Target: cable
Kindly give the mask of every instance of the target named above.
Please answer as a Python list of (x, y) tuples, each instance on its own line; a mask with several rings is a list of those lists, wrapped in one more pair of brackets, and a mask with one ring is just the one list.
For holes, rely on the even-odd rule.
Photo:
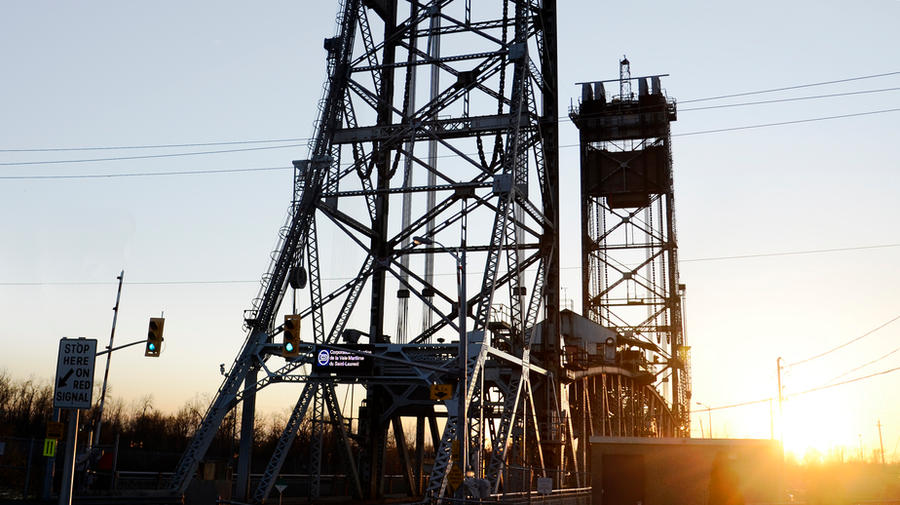
[(774, 398), (765, 398), (761, 399), (748, 401), (738, 403), (712, 407), (698, 411), (692, 411), (692, 413), (704, 413), (708, 410), (710, 411), (721, 410), (739, 407), (756, 404), (772, 401)]
[(734, 103), (679, 109), (678, 112), (684, 112), (744, 106), (787, 102), (808, 100), (837, 97), (867, 94), (884, 92), (900, 90), (900, 87), (893, 88), (888, 88), (850, 92), (839, 93), (788, 98), (759, 101)]
[[(143, 282), (127, 281), (123, 282), (124, 285), (185, 285), (216, 284), (229, 284), (256, 283), (261, 282), (258, 280), (209, 280), (205, 281), (147, 281)], [(67, 282), (64, 281), (60, 282), (1, 282), (0, 286), (67, 286), (90, 285), (104, 285), (117, 284), (117, 281), (79, 281)]]
[[(673, 133), (672, 136), (689, 136), (752, 129), (820, 121), (883, 113), (900, 111), (899, 108), (850, 114), (806, 119), (774, 123), (751, 125), (711, 130), (677, 133)], [(76, 160), (68, 161), (73, 163), (80, 162), (123, 160), (196, 155), (243, 151), (306, 146), (306, 144), (292, 144), (290, 145), (204, 152), (184, 153), (177, 153), (158, 155), (96, 159)], [(62, 176), (48, 176), (44, 175), (30, 176), (0, 176), (0, 180), (4, 179), (13, 180), (62, 179), (97, 178), (126, 177), (132, 175), (127, 173), (101, 175), (97, 174), (77, 174)], [(250, 171), (255, 169), (236, 169), (232, 170), (190, 171), (182, 172), (142, 173), (134, 174), (141, 176), (168, 175), (193, 175), (205, 173), (220, 173)], [(11, 166), (29, 164), (67, 163), (67, 161), (38, 161), (40, 162), (6, 163), (0, 163), (0, 166)], [(569, 148), (577, 148), (581, 144), (566, 144), (558, 146), (560, 149)], [(438, 158), (452, 158), (458, 155), (440, 155)], [(467, 155), (473, 156), (478, 153), (467, 153)]]
[(825, 356), (833, 352), (858, 341), (874, 333), (900, 319), (900, 313), (898, 315), (875, 328), (857, 337), (837, 346), (826, 351), (808, 358), (792, 363), (785, 366), (790, 367), (805, 363)]
[(804, 84), (756, 91), (744, 92), (732, 94), (685, 100), (681, 100), (680, 103), (690, 103), (736, 97), (790, 90), (847, 82), (888, 76), (900, 74), (900, 71), (891, 72), (854, 77), (836, 80)]
[(87, 174), (65, 175), (45, 175), (23, 176), (0, 176), (0, 180), (19, 180), (54, 179), (80, 179), (103, 178), (137, 177), (158, 176), (204, 175), (211, 174), (251, 172), (283, 170), (292, 170), (292, 167), (285, 166), (281, 167), (260, 167), (254, 168), (222, 169), (187, 171), (153, 172), (120, 173), (106, 174)]
[(679, 263), (728, 260), (754, 258), (782, 256), (813, 254), (837, 252), (872, 249), (900, 247), (900, 242), (893, 244), (888, 244), (825, 249), (810, 250), (790, 251), (767, 253), (712, 257), (687, 259), (679, 259)]
[(875, 359), (854, 368), (832, 378), (829, 382), (831, 382), (859, 370), (884, 359), (900, 351), (900, 347), (899, 347)]
[[(193, 147), (266, 143), (297, 142), (306, 142), (312, 139), (310, 137), (300, 138), (269, 139), (222, 141), (164, 144), (127, 145), (117, 146), (64, 147), (24, 148), (1, 148), (0, 152), (53, 152), (76, 151), (109, 150), (122, 150), (185, 147)], [(899, 71), (815, 83), (763, 90), (685, 100), (681, 100), (679, 103), (689, 103), (773, 92), (874, 78), (900, 74)], [(713, 108), (772, 103), (783, 101), (801, 100), (871, 93), (896, 90), (900, 88), (883, 89), (841, 93), (827, 95), (800, 97), (778, 100), (732, 104), (728, 104), (716, 106), (680, 109), (681, 112)], [(560, 116), (558, 120), (569, 120), (569, 116)]]
[[(900, 367), (897, 367), (864, 376), (840, 382), (817, 387), (798, 392), (785, 395), (785, 398), (789, 398), (844, 385), (895, 372), (900, 371)], [(692, 411), (692, 413), (699, 414), (705, 413), (707, 410), (711, 411), (728, 409), (772, 401), (775, 398), (766, 398), (713, 407), (707, 409), (703, 409), (699, 411)]]
[(0, 152), (51, 152), (74, 151), (111, 150), (122, 150), (145, 149), (187, 147), (194, 147), (247, 144), (270, 143), (297, 142), (306, 142), (311, 138), (288, 138), (286, 139), (268, 139), (252, 140), (220, 141), (196, 143), (166, 144), (144, 145), (106, 146), (82, 147), (66, 147), (38, 148), (14, 148), (0, 149)]
[(787, 395), (789, 397), (798, 396), (810, 393), (844, 385), (887, 374), (900, 371), (900, 367), (896, 367), (894, 368), (859, 377), (840, 382), (817, 387)]
[(900, 111), (900, 108), (893, 108), (891, 109), (884, 109), (872, 111), (814, 118), (780, 122), (759, 124), (709, 130), (704, 130), (691, 132), (677, 133), (672, 133), (671, 137), (699, 135), (734, 131), (778, 126), (813, 122), (869, 115)]
[[(0, 166), (16, 166), (50, 164), (77, 163), (159, 158), (202, 155), (287, 148), (304, 146), (308, 144), (286, 144), (288, 145), (208, 151), (135, 156), (68, 160), (17, 162), (2, 162)], [(813, 122), (877, 114), (900, 111), (900, 108), (892, 108), (865, 112), (805, 119), (781, 122), (750, 125), (718, 129), (670, 134), (674, 137), (679, 136), (689, 136), (761, 128)], [(29, 179), (62, 178), (67, 177), (27, 176), (11, 176), (2, 178), (22, 180)], [(559, 146), (560, 149), (577, 147), (581, 144), (568, 144)], [(445, 155), (438, 158), (456, 157), (458, 155)], [(67, 178), (89, 178), (87, 177), (76, 177), (74, 175)], [(90, 179), (100, 177), (91, 175)], [(467, 153), (467, 155), (474, 155), (478, 153)], [(153, 175), (144, 172), (144, 176)]]
[(161, 158), (202, 155), (264, 150), (279, 149), (295, 147), (303, 147), (308, 144), (289, 144), (285, 145), (245, 148), (179, 153), (160, 154), (152, 155), (126, 156), (117, 157), (67, 160), (39, 161), (17, 162), (1, 162), (0, 166), (19, 166), (30, 165), (53, 164), (116, 161), (142, 159)]
[[(900, 371), (900, 367), (893, 368), (868, 375), (832, 384), (825, 385), (786, 395), (785, 398), (794, 397), (822, 390), (840, 386), (887, 374)], [(711, 411), (728, 409), (772, 401), (773, 397), (749, 401), (713, 407), (691, 412), (698, 415), (704, 413), (708, 410)]]
[[(678, 260), (683, 262), (714, 261), (772, 256), (794, 255), (799, 254), (836, 252), (891, 247), (900, 247), (900, 244), (887, 244), (883, 245), (865, 246), (842, 248), (774, 253), (729, 256)], [(55, 285), (76, 285), (115, 284), (115, 281), (75, 281), (71, 282), (0, 282), (0, 286), (32, 286)], [(164, 285), (194, 284), (238, 283), (257, 282), (259, 281), (231, 280), (212, 280), (208, 281), (179, 281), (137, 282), (125, 281), (125, 284), (134, 285), (151, 285), (155, 284)], [(355, 277), (323, 277), (323, 281), (344, 281), (353, 279)], [(560, 267), (560, 270), (577, 270), (583, 268), (580, 266)], [(434, 276), (455, 276), (456, 272), (435, 273)], [(484, 273), (479, 271), (469, 271), (470, 276)], [(265, 168), (247, 170), (268, 170)]]

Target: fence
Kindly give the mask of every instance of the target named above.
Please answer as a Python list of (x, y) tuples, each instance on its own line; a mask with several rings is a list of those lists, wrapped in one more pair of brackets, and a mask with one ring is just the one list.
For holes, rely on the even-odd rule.
[[(44, 439), (7, 436), (1, 436), (0, 441), (0, 499), (25, 499), (43, 496), (44, 490), (44, 480), (48, 470), (52, 472), (52, 468), (48, 465), (48, 458), (43, 456), (43, 449)], [(65, 449), (62, 443), (57, 446), (57, 452)]]

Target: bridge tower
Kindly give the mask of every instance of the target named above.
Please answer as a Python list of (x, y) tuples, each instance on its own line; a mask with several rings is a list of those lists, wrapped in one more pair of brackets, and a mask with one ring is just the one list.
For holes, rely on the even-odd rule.
[(679, 281), (671, 149), (670, 123), (677, 118), (675, 101), (667, 97), (661, 85), (662, 75), (632, 77), (630, 62), (622, 57), (619, 79), (581, 83), (581, 100), (569, 113), (580, 132), (582, 224), (582, 312), (584, 316), (619, 335), (623, 359), (636, 360), (638, 366), (650, 373), (644, 381), (657, 389), (665, 390), (674, 425), (670, 434), (689, 437), (690, 385), (689, 347), (685, 343), (682, 310), (684, 286)]
[[(266, 501), (302, 426), (311, 426), (307, 467), (312, 475), (307, 485), (312, 498), (328, 493), (322, 479), (323, 459), (340, 456), (350, 492), (359, 499), (383, 497), (389, 441), (393, 435), (407, 493), (439, 499), (449, 494), (467, 468), (489, 481), (492, 490), (532, 490), (534, 477), (552, 477), (556, 488), (582, 484), (583, 469), (575, 468), (570, 419), (560, 393), (558, 182), (558, 98), (555, 0), (435, 0), (423, 3), (386, 0), (340, 0), (336, 34), (324, 40), (327, 76), (308, 157), (295, 162), (295, 194), (258, 296), (245, 314), (246, 339), (175, 471), (172, 489), (183, 493), (227, 413), (242, 405), (240, 456), (237, 469), (236, 500)], [(249, 480), (257, 392), (274, 385), (296, 389), (296, 403), (256, 488)], [(296, 350), (281, 345), (282, 317), (304, 329)], [(423, 473), (426, 428), (435, 451), (430, 476)], [(343, 405), (337, 394), (349, 391), (359, 402)], [(326, 439), (336, 440), (337, 454), (323, 453)], [(415, 426), (415, 444), (406, 441), (404, 426)]]

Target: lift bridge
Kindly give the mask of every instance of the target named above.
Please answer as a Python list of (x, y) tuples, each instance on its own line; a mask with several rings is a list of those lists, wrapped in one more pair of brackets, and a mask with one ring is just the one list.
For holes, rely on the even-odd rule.
[[(582, 170), (609, 172), (582, 188), (584, 203), (585, 304), (582, 315), (560, 309), (557, 21), (556, 0), (436, 0), (424, 3), (393, 0), (340, 0), (335, 35), (325, 40), (327, 76), (307, 160), (295, 161), (294, 196), (257, 298), (244, 317), (247, 337), (175, 471), (171, 490), (184, 494), (223, 420), (240, 404), (241, 426), (234, 500), (266, 503), (302, 425), (311, 427), (309, 497), (329, 495), (322, 477), (323, 437), (337, 440), (351, 500), (382, 499), (386, 493), (386, 463), (396, 453), (409, 501), (452, 501), (467, 471), (493, 494), (520, 498), (550, 483), (555, 503), (589, 503), (591, 435), (686, 436), (685, 369), (675, 254), (668, 130), (675, 108), (653, 84), (652, 99), (624, 92), (607, 102), (602, 84), (590, 85), (572, 116), (582, 132)], [(296, 403), (260, 478), (250, 479), (256, 394), (271, 385), (296, 391)], [(632, 231), (621, 245), (606, 245), (606, 235), (618, 229), (603, 215), (605, 211), (654, 240), (640, 242)], [(617, 251), (649, 250), (635, 267), (614, 259)], [(300, 323), (303, 342), (287, 348), (285, 327)], [(638, 299), (645, 310), (642, 317), (616, 316), (620, 304), (631, 310)], [(347, 412), (337, 393), (348, 389), (360, 394)], [(650, 159), (654, 160), (628, 168), (632, 156)], [(664, 201), (665, 213), (644, 211)], [(406, 441), (405, 427), (415, 429), (415, 441)], [(652, 172), (654, 186), (637, 184)], [(603, 183), (606, 177), (625, 184), (622, 188)], [(656, 222), (673, 223), (658, 235)], [(598, 163), (599, 155), (615, 160), (613, 165)]]

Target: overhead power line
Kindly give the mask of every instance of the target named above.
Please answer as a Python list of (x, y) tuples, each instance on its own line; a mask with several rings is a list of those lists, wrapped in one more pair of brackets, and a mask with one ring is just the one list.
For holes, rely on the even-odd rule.
[(900, 351), (900, 347), (898, 347), (889, 352), (882, 355), (877, 358), (858, 366), (843, 373), (832, 378), (830, 382), (831, 382), (840, 378), (848, 375), (861, 369), (869, 366), (882, 360), (887, 358), (896, 353)]
[(200, 147), (230, 145), (295, 142), (307, 142), (310, 138), (288, 138), (284, 139), (270, 139), (248, 140), (220, 141), (187, 143), (159, 144), (131, 145), (109, 146), (77, 147), (55, 147), (33, 148), (12, 148), (0, 149), (0, 152), (54, 152), (77, 151), (114, 150), (159, 149), (166, 148)]
[(815, 392), (840, 386), (857, 382), (871, 378), (892, 373), (900, 370), (900, 367), (896, 367), (891, 369), (886, 370), (855, 378), (843, 381), (837, 383), (833, 383), (809, 389), (795, 393), (788, 394), (787, 397), (791, 397), (798, 396)]
[[(892, 373), (900, 370), (900, 366), (890, 369), (836, 383), (829, 384), (813, 388), (798, 392), (785, 395), (786, 398), (790, 398), (845, 385)], [(708, 409), (702, 409), (698, 411), (692, 411), (696, 414), (705, 412), (707, 410), (711, 411), (729, 409), (773, 401), (775, 398), (764, 398), (760, 399), (712, 407)]]
[[(178, 157), (279, 149), (298, 147), (307, 147), (307, 142), (282, 145), (205, 151), (124, 156), (97, 158), (58, 160), (46, 160), (15, 162), (0, 162), (0, 166), (18, 166), (99, 162)], [(900, 107), (863, 112), (779, 122), (757, 124), (689, 132), (672, 133), (672, 137), (683, 136), (690, 136), (798, 124), (878, 114), (900, 111)], [(164, 145), (148, 146), (112, 147), (71, 148), (46, 148), (41, 151), (99, 150), (104, 149), (131, 149), (157, 147), (164, 147)], [(217, 143), (173, 144), (168, 146), (186, 146), (223, 145), (263, 142), (268, 141), (230, 141)], [(96, 178), (102, 176), (96, 175), (88, 176), (51, 177), (41, 176), (26, 176), (2, 177), (6, 179), (79, 178)], [(578, 147), (580, 144), (567, 144), (558, 147), (565, 148)], [(7, 149), (0, 152), (14, 152), (14, 149)], [(732, 104), (726, 106), (751, 105), (747, 104)], [(142, 173), (141, 175), (155, 175), (152, 173)], [(161, 173), (158, 175), (175, 175), (168, 173)], [(190, 172), (183, 175), (193, 174), (198, 172)], [(466, 153), (471, 156), (478, 153)], [(222, 173), (211, 170), (210, 173)], [(768, 101), (759, 103), (773, 103)]]
[(767, 253), (760, 253), (740, 255), (710, 257), (686, 259), (679, 259), (679, 263), (728, 260), (769, 257), (815, 254), (861, 250), (900, 247), (900, 243), (892, 244), (870, 245), (864, 246), (858, 246), (839, 248), (820, 249), (808, 250), (786, 251)]
[[(306, 147), (308, 143), (295, 143), (283, 145), (189, 152), (95, 158), (60, 160), (46, 160), (15, 162), (0, 162), (0, 166), (18, 166), (83, 163), (178, 157), (278, 149), (297, 147)], [(689, 136), (781, 126), (879, 114), (900, 111), (900, 107), (863, 112), (787, 121), (740, 126), (690, 132), (672, 133), (672, 137), (683, 136)], [(20, 180), (35, 179), (88, 178), (100, 178), (105, 176), (91, 174), (83, 175), (78, 174), (65, 177), (29, 176), (8, 176), (1, 179), (15, 179)], [(192, 144), (183, 144), (184, 146), (195, 145), (218, 145), (261, 142), (265, 141), (231, 141), (220, 143)], [(194, 170), (183, 174), (159, 173), (159, 175), (188, 175), (200, 173)], [(559, 149), (578, 147), (578, 144), (559, 145)], [(97, 148), (83, 148), (84, 150), (105, 149), (116, 149), (115, 147)], [(145, 172), (141, 176), (150, 176), (156, 174)], [(439, 156), (440, 158), (454, 157), (457, 155)], [(60, 149), (59, 150), (78, 150), (75, 148)], [(472, 157), (478, 153), (466, 153)], [(210, 170), (209, 173), (225, 173)], [(6, 149), (0, 152), (6, 152), (15, 151)], [(46, 150), (57, 150), (57, 148), (46, 148)], [(117, 175), (107, 175), (104, 177), (113, 177)]]
[(671, 137), (682, 136), (688, 136), (717, 133), (743, 130), (763, 128), (778, 126), (806, 123), (845, 118), (872, 115), (900, 111), (900, 108), (892, 108), (863, 112), (812, 118), (797, 120), (759, 124), (698, 131), (677, 133), (672, 133)]
[(861, 335), (828, 350), (805, 359), (795, 362), (786, 365), (790, 367), (806, 363), (825, 356), (845, 347), (873, 334), (878, 331), (898, 320), (900, 320), (900, 313), (889, 320), (873, 329), (866, 332)]
[[(824, 249), (809, 251), (792, 251), (775, 253), (740, 255), (691, 259), (678, 261), (688, 262), (716, 261), (734, 259), (752, 258), (764, 256), (780, 256), (800, 254), (821, 253), (861, 250), (889, 247), (900, 247), (900, 243), (881, 245), (850, 247), (844, 248)], [(168, 285), (191, 284), (220, 284), (260, 282), (257, 280), (196, 280), (192, 281), (152, 281), (142, 282), (124, 281), (128, 285)], [(46, 282), (39, 281), (35, 282), (0, 282), (0, 286), (39, 286), (62, 285), (96, 285), (115, 284), (117, 281), (50, 281)], [(353, 277), (323, 277), (323, 281), (344, 281), (353, 279)], [(560, 267), (560, 270), (579, 270), (582, 266)], [(452, 271), (445, 273), (435, 273), (435, 276), (456, 276)], [(479, 271), (469, 271), (470, 276), (484, 273)], [(265, 167), (258, 170), (267, 170)]]
[[(138, 176), (158, 176), (212, 174), (246, 172), (256, 170), (275, 170), (276, 168), (264, 169), (240, 169), (197, 171), (121, 173), (111, 174), (79, 174), (57, 175), (34, 175), (0, 176), (0, 180), (76, 179), (93, 178), (104, 178)], [(288, 144), (290, 145), (215, 151), (184, 153), (179, 153), (126, 157), (118, 157), (61, 161), (49, 161), (10, 163), (0, 163), (0, 166), (73, 163), (97, 161), (110, 161), (185, 156), (233, 152), (306, 146), (306, 144)], [(804, 123), (900, 111), (900, 108), (895, 108), (865, 112), (773, 123), (769, 123), (690, 132), (674, 133), (671, 136), (689, 136), (778, 126)], [(559, 145), (559, 149), (579, 147), (579, 144)], [(439, 158), (450, 158), (458, 155), (441, 155)], [(474, 156), (478, 153), (465, 153), (469, 156)]]
[(783, 91), (834, 84), (862, 80), (896, 75), (900, 75), (900, 71), (891, 72), (852, 77), (836, 80), (816, 82), (797, 85), (753, 91), (744, 92), (700, 98), (678, 101), (681, 103), (693, 103), (703, 101), (707, 101), (745, 96)]
[[(260, 283), (259, 279), (254, 280), (208, 280), (186, 281), (126, 281), (122, 284), (129, 285), (192, 285), (215, 284), (229, 284)], [(104, 285), (117, 284), (117, 281), (50, 281), (46, 282), (40, 281), (35, 282), (1, 282), (0, 286), (73, 286), (96, 285)]]
[(712, 411), (728, 409), (762, 403), (772, 401), (774, 398), (764, 398), (760, 399), (731, 404), (724, 405), (720, 406), (711, 407), (707, 409), (702, 409), (698, 411), (692, 411), (695, 413), (704, 412), (704, 413), (708, 410)]
[(849, 92), (837, 93), (821, 95), (806, 96), (767, 100), (735, 103), (714, 105), (697, 107), (679, 108), (677, 112), (684, 112), (746, 106), (778, 103), (819, 99), (828, 98), (869, 94), (900, 90), (900, 87), (887, 88)]
[[(122, 150), (189, 147), (267, 143), (296, 142), (305, 142), (311, 140), (309, 137), (295, 138), (244, 140), (220, 141), (181, 143), (143, 144), (133, 145), (107, 146), (46, 147), (14, 148), (0, 148), (0, 152), (52, 152), (106, 150)], [(891, 72), (846, 78), (838, 80), (811, 83), (725, 95), (712, 96), (679, 101), (679, 103), (690, 103), (781, 91), (868, 79), (896, 75), (900, 74), (900, 71)], [(852, 92), (806, 97), (789, 98), (775, 101), (786, 101), (812, 99), (859, 94), (874, 93), (895, 90), (899, 88)], [(679, 111), (698, 110), (709, 108), (770, 103), (774, 101), (763, 101), (738, 104), (683, 109)], [(566, 115), (558, 119), (569, 119)]]
[(278, 167), (267, 167), (224, 169), (198, 170), (167, 171), (155, 172), (138, 172), (103, 174), (78, 174), (68, 175), (64, 174), (48, 175), (4, 176), (0, 176), (0, 180), (25, 180), (48, 179), (85, 179), (108, 178), (163, 176), (202, 175), (266, 171), (287, 170), (291, 170), (294, 168), (287, 166), (280, 166)]
[(32, 165), (81, 163), (94, 162), (117, 161), (143, 159), (161, 158), (202, 155), (239, 152), (267, 150), (297, 147), (302, 147), (308, 144), (288, 144), (284, 145), (242, 148), (204, 151), (143, 155), (133, 156), (122, 156), (101, 158), (59, 160), (51, 160), (16, 162), (1, 162), (0, 166), (17, 166)]

